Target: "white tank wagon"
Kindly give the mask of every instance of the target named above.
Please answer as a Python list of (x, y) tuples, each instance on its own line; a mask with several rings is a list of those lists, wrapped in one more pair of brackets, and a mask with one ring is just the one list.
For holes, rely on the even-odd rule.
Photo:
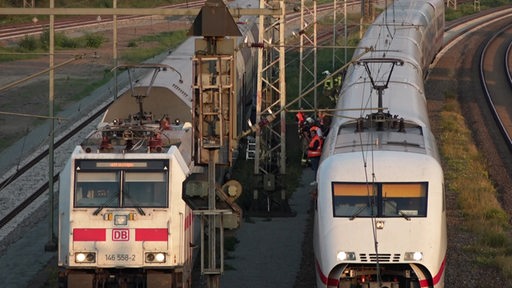
[[(191, 174), (202, 169), (194, 165), (193, 156), (192, 100), (193, 96), (193, 62), (195, 37), (190, 37), (159, 64), (144, 64), (127, 67), (146, 70), (142, 78), (130, 81), (137, 84), (122, 92), (106, 112), (96, 130), (76, 148), (60, 174), (59, 201), (59, 241), (58, 262), (60, 287), (191, 287), (193, 264), (198, 251), (199, 225), (195, 225), (198, 220), (183, 198), (183, 184)], [(243, 46), (243, 41), (255, 41), (257, 34), (256, 17), (242, 17), (239, 28), (244, 36), (236, 40), (239, 45), (234, 59), (237, 71), (235, 75), (236, 103), (239, 112), (239, 132), (247, 128), (243, 126), (249, 116), (255, 91), (256, 50)], [(251, 1), (240, 1), (241, 5), (245, 5)]]
[(336, 115), (323, 148), (323, 153), (317, 176), (317, 193), (314, 226), (314, 247), (316, 262), (317, 287), (385, 287), (389, 288), (444, 287), (447, 241), (444, 183), (443, 173), (433, 135), (429, 123), (423, 84), (428, 67), (441, 47), (444, 30), (444, 2), (436, 0), (422, 1), (395, 1), (378, 17), (365, 34), (353, 56), (353, 63), (348, 70), (339, 98)]

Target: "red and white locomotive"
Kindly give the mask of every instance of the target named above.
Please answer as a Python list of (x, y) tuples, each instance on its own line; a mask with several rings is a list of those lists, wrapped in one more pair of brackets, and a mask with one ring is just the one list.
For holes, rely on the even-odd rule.
[[(59, 285), (65, 287), (191, 287), (194, 250), (198, 245), (199, 232), (193, 212), (183, 199), (184, 182), (190, 174), (201, 168), (194, 166), (192, 151), (194, 150), (192, 121), (193, 85), (193, 64), (195, 37), (190, 37), (161, 63), (154, 65), (136, 65), (135, 68), (150, 70), (154, 73), (144, 73), (141, 79), (130, 81), (136, 85), (127, 89), (109, 107), (97, 129), (73, 151), (72, 155), (60, 174), (58, 251)], [(246, 123), (247, 105), (255, 94), (255, 51), (246, 48), (238, 50), (235, 62), (239, 73), (235, 75), (237, 102), (240, 106), (238, 123)], [(243, 35), (237, 43), (247, 39), (254, 42), (257, 35), (256, 23), (253, 17), (239, 27)]]
[[(192, 134), (191, 127), (190, 104), (180, 98), (169, 97), (173, 91), (162, 87), (152, 87), (152, 91), (145, 100), (133, 98), (130, 92), (125, 93), (110, 106), (97, 131), (75, 149), (60, 175), (59, 202), (59, 275), (64, 287), (102, 287), (108, 283), (125, 284), (129, 287), (175, 287), (177, 283), (190, 281), (192, 266), (192, 249), (193, 237), (193, 213), (182, 198), (182, 183), (190, 173), (191, 166), (190, 153)], [(167, 124), (169, 115), (178, 121)], [(161, 73), (176, 73), (171, 71)]]
[(336, 108), (336, 114), (323, 148), (323, 153), (317, 176), (318, 187), (315, 211), (314, 230), (314, 247), (316, 263), (317, 287), (384, 287), (393, 288), (444, 287), (447, 241), (446, 214), (443, 173), (435, 141), (429, 123), (423, 85), (426, 72), (435, 55), (441, 49), (444, 30), (444, 2), (439, 0), (423, 0), (419, 1), (395, 1), (378, 17), (365, 34), (353, 56), (353, 65), (348, 69)]

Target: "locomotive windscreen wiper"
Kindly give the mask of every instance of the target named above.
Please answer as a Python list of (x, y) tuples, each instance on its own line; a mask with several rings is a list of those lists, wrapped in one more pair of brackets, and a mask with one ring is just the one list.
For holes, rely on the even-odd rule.
[[(139, 206), (136, 205), (132, 207), (135, 208), (140, 215), (144, 216), (146, 215), (143, 209)], [(123, 196), (124, 194), (123, 198), (132, 200), (133, 203), (133, 199), (129, 195), (129, 193), (124, 193)], [(124, 205), (124, 199), (123, 201), (123, 207)]]
[(409, 216), (401, 210), (399, 210), (398, 213), (400, 215), (405, 219), (408, 221), (409, 221), (411, 220)]
[(369, 207), (367, 206), (361, 206), (349, 219), (349, 220), (353, 220), (355, 218), (367, 208)]
[(114, 199), (118, 199), (119, 195), (120, 195), (120, 191), (119, 191), (105, 202), (93, 212), (93, 215), (98, 215), (101, 211), (104, 208), (111, 203)]
[(138, 206), (133, 207), (138, 211), (139, 214), (143, 216), (146, 215), (143, 209), (139, 206)]

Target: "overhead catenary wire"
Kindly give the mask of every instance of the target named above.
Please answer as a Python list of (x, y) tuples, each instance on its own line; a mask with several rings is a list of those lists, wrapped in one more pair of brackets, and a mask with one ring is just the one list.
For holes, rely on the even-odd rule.
[[(360, 132), (359, 135), (359, 144), (361, 149), (362, 159), (368, 192), (368, 200), (370, 209), (371, 227), (373, 238), (376, 266), (376, 275), (379, 288), (382, 282), (380, 270), (379, 241), (377, 233), (377, 215), (374, 215), (374, 206), (376, 203), (377, 191), (374, 191), (377, 177), (375, 169), (374, 145), (369, 145), (368, 151), (365, 151), (365, 146)], [(391, 65), (390, 69), (384, 69), (384, 62), (375, 62), (377, 70), (375, 74), (375, 78), (372, 78), (371, 72), (367, 62), (365, 65), (365, 70), (368, 75), (370, 81), (369, 84), (374, 88), (367, 92), (365, 88), (362, 92), (361, 103), (361, 111), (360, 116), (364, 117), (363, 113), (367, 112), (367, 107), (373, 107), (374, 106), (372, 94), (377, 89), (376, 84), (387, 75), (387, 81), (384, 85), (380, 85), (380, 89), (386, 89), (390, 80), (395, 64)], [(394, 38), (395, 25), (387, 25), (387, 13), (385, 13), (383, 23), (388, 34), (389, 32), (390, 41), (386, 44), (390, 47), (395, 37)], [(373, 133), (369, 133), (368, 135), (370, 141), (367, 143), (374, 143)], [(394, 9), (392, 10), (393, 16), (392, 23), (396, 24), (396, 15)], [(375, 42), (379, 41), (380, 37), (385, 37), (380, 33)], [(365, 103), (364, 99), (366, 94), (370, 95)], [(374, 124), (370, 116), (370, 125)], [(371, 165), (368, 168), (368, 160), (370, 160)], [(378, 107), (382, 105), (380, 98)], [(381, 57), (385, 58), (385, 51)], [(367, 82), (367, 78), (364, 78), (363, 82)], [(378, 111), (383, 111), (381, 107)], [(397, 61), (398, 59), (393, 59)]]

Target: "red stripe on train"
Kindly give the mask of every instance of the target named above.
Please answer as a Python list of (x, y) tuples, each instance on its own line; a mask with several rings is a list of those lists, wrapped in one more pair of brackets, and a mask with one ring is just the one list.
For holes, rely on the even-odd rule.
[(73, 241), (106, 241), (106, 229), (102, 228), (86, 228), (76, 229), (77, 228), (73, 229)]
[(326, 274), (325, 276), (321, 270), (320, 263), (319, 265), (318, 260), (316, 260), (316, 269), (319, 276), (323, 284), (329, 286), (333, 286), (337, 287), (339, 283), (339, 280), (337, 279), (328, 278)]
[[(446, 261), (446, 254), (442, 262), (439, 270), (432, 280), (434, 286), (438, 284), (444, 273)], [(420, 283), (420, 287), (429, 287), (429, 284), (427, 280), (421, 280)]]
[(143, 228), (139, 229), (135, 229), (135, 241), (167, 241), (169, 236), (167, 228)]

